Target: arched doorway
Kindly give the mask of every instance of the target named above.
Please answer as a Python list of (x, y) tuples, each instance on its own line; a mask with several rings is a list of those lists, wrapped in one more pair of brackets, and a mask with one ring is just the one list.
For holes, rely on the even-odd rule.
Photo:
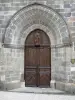
[(25, 59), (24, 64), (25, 62), (24, 66), (25, 64), (24, 70), (25, 86), (35, 86), (39, 87), (43, 86), (41, 87), (46, 87), (50, 86), (51, 74), (51, 55), (50, 42), (48, 37), (45, 32), (39, 29), (36, 29), (30, 33), (26, 39), (25, 44)]
[[(14, 67), (16, 68), (15, 73), (19, 73), (17, 75), (17, 80), (23, 82), (23, 80), (21, 77), (22, 75), (26, 76), (25, 78), (25, 80), (26, 86), (31, 85), (39, 86), (39, 84), (36, 85), (36, 81), (37, 82), (41, 84), (41, 82), (40, 82), (42, 79), (39, 81), (37, 81), (37, 78), (41, 75), (37, 74), (36, 73), (36, 69), (42, 70), (40, 69), (35, 67), (34, 69), (28, 65), (29, 70), (28, 68), (27, 70), (26, 62), (24, 66), (24, 60), (24, 54), (26, 54), (28, 53), (24, 53), (24, 51), (25, 50), (25, 52), (29, 52), (27, 51), (26, 51), (27, 45), (25, 49), (24, 48), (25, 44), (25, 39), (27, 42), (26, 36), (28, 39), (30, 35), (28, 35), (32, 30), (36, 29), (40, 29), (44, 31), (43, 33), (43, 35), (45, 31), (47, 33), (46, 37), (48, 41), (48, 39), (47, 35), (48, 35), (51, 42), (51, 46), (53, 46), (50, 50), (51, 50), (50, 54), (51, 60), (51, 64), (50, 62), (51, 68), (51, 73), (50, 80), (51, 80), (50, 84), (52, 88), (55, 88), (55, 85), (57, 89), (62, 88), (62, 86), (65, 87), (66, 85), (63, 86), (63, 84), (67, 84), (67, 82), (69, 82), (70, 73), (71, 67), (69, 66), (71, 61), (66, 59), (70, 59), (70, 57), (66, 57), (70, 54), (70, 49), (69, 51), (70, 48), (71, 50), (70, 45), (68, 49), (67, 46), (71, 44), (71, 40), (70, 33), (68, 29), (68, 25), (67, 24), (60, 14), (56, 12), (53, 8), (46, 6), (48, 5), (39, 4), (34, 3), (24, 7), (14, 14), (12, 18), (10, 19), (5, 28), (5, 29), (2, 40), (3, 50), (4, 51), (5, 51), (5, 47), (9, 48), (9, 53), (10, 53), (9, 57), (10, 59), (10, 55), (15, 52), (16, 54), (15, 53), (15, 58), (14, 58), (14, 55), (12, 57), (13, 60), (10, 64), (7, 59), (6, 63), (7, 61), (7, 66), (6, 64), (4, 65), (9, 67), (8, 68), (9, 70), (6, 71), (11, 74), (11, 71), (10, 73), (11, 67), (10, 67), (11, 65), (13, 69), (12, 70), (14, 73)], [(36, 75), (35, 80), (31, 78), (29, 80), (31, 79), (30, 83), (27, 83), (28, 79), (27, 77), (34, 76)], [(5, 84), (7, 86), (6, 84), (8, 84), (8, 75), (6, 72), (5, 77), (6, 81)], [(41, 46), (37, 45), (37, 48), (35, 44), (34, 46), (37, 50), (36, 50), (37, 52), (40, 47), (41, 49), (42, 44), (39, 45)], [(15, 61), (16, 58), (17, 61), (13, 64), (13, 61)], [(32, 84), (33, 81), (35, 81), (35, 84)], [(25, 60), (28, 59), (26, 55), (25, 55), (26, 59)], [(13, 80), (14, 82), (16, 78), (14, 78)], [(27, 76), (28, 74), (28, 72), (30, 76)], [(20, 49), (19, 51), (18, 53), (18, 49)], [(31, 51), (30, 49), (29, 53)], [(33, 70), (33, 72), (30, 71)], [(34, 71), (35, 73), (35, 74), (33, 73)], [(39, 18), (36, 17), (38, 16)], [(45, 43), (44, 46), (45, 48)], [(19, 55), (21, 56), (16, 56)], [(18, 69), (19, 71), (16, 70)], [(12, 79), (11, 82), (12, 84)], [(32, 45), (31, 47), (33, 47)], [(69, 52), (67, 52), (68, 50)], [(6, 54), (5, 52), (4, 54)], [(42, 53), (41, 55), (43, 55)], [(18, 60), (18, 64), (17, 62)], [(13, 75), (9, 75), (11, 76)], [(11, 78), (13, 77), (9, 77)], [(60, 84), (60, 88), (59, 86)], [(59, 47), (61, 48), (58, 48)], [(67, 48), (64, 48), (65, 47)], [(8, 58), (8, 55), (7, 56)], [(36, 56), (37, 58), (37, 55)], [(47, 67), (46, 68), (47, 70)], [(25, 70), (24, 69), (25, 67)], [(25, 75), (24, 73), (25, 72)], [(18, 75), (19, 74), (21, 75)]]

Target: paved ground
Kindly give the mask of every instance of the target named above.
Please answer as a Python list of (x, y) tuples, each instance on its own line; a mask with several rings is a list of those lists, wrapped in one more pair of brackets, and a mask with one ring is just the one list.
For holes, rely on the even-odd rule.
[[(75, 100), (75, 95), (68, 94), (62, 91), (52, 89), (48, 88), (49, 89), (42, 88), (44, 89), (36, 88), (37, 89), (33, 88), (22, 88), (14, 90), (12, 92), (8, 91), (10, 92), (6, 92), (0, 91), (0, 100)], [(30, 93), (30, 91), (28, 90), (31, 90), (35, 93)], [(40, 92), (40, 91), (44, 91), (45, 92)], [(47, 95), (47, 91), (49, 91), (48, 93)], [(35, 91), (36, 89), (36, 93)], [(29, 93), (27, 93), (28, 91)], [(46, 91), (46, 95), (45, 93)]]
[(13, 92), (26, 93), (31, 93), (44, 94), (67, 94), (63, 91), (61, 91), (50, 88), (45, 88), (33, 87), (22, 87), (24, 88), (20, 88), (11, 90), (9, 91)]

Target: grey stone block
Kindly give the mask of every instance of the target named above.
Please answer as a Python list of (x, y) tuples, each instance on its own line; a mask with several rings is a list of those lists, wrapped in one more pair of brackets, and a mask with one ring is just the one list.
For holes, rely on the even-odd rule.
[(2, 24), (3, 20), (0, 20), (0, 24)]
[(74, 12), (75, 10), (75, 8), (71, 8), (71, 12)]
[(4, 90), (6, 90), (6, 91), (14, 89), (19, 88), (21, 87), (21, 83), (20, 82), (16, 82), (12, 83), (13, 82), (4, 84)]
[(50, 85), (51, 88), (56, 88), (56, 85), (55, 80), (51, 80)]
[(65, 91), (71, 93), (71, 84), (70, 83), (66, 83), (65, 86)]
[(73, 40), (70, 41), (75, 42), (75, 37), (70, 38)]
[(74, 16), (75, 16), (75, 12), (72, 12), (71, 15)]
[(19, 2), (21, 3), (11, 3), (11, 6), (14, 7), (19, 7), (22, 6), (20, 7), (25, 6), (28, 4), (25, 2), (26, 3), (22, 2), (24, 3)]
[(58, 12), (64, 12), (64, 9), (54, 9)]
[[(73, 22), (73, 26), (75, 26), (75, 22)], [(75, 33), (74, 34), (75, 36)]]
[(53, 0), (47, 0), (47, 5), (50, 4), (48, 5), (52, 4), (50, 5), (54, 4), (55, 1)]
[(69, 13), (64, 13), (64, 17), (70, 17), (71, 16), (71, 12)]
[(19, 3), (24, 2), (28, 2), (25, 0), (12, 0), (15, 2), (21, 2)]
[(7, 82), (11, 82), (11, 77), (7, 78), (6, 79)]
[(2, 15), (0, 15), (0, 19), (4, 19), (4, 16)]
[(9, 1), (9, 3), (13, 1), (11, 0), (1, 0), (0, 2), (3, 3), (8, 3)]
[(61, 82), (56, 82), (56, 89), (58, 89), (64, 91), (65, 89), (65, 83)]
[(0, 82), (0, 90), (4, 90), (4, 83)]
[(53, 5), (55, 9), (56, 8), (60, 8), (60, 4), (58, 5)]
[(73, 3), (73, 0), (64, 0), (64, 4), (69, 4)]
[(69, 4), (64, 4), (64, 8), (70, 8), (72, 6)]
[(71, 31), (75, 31), (75, 26), (71, 26), (70, 29)]
[(75, 8), (75, 2), (70, 3), (72, 4), (71, 7), (72, 9)]
[(71, 87), (71, 93), (74, 94), (75, 94), (75, 84), (72, 84)]
[(65, 44), (70, 42), (68, 41), (70, 41), (68, 37), (64, 38), (63, 39), (63, 43)]
[(0, 11), (4, 10), (3, 9), (2, 5), (0, 8)]
[(63, 63), (62, 61), (62, 66), (66, 66), (66, 61), (64, 61)]
[(73, 83), (66, 83), (65, 86), (65, 91), (71, 93), (71, 94), (75, 94), (75, 84)]

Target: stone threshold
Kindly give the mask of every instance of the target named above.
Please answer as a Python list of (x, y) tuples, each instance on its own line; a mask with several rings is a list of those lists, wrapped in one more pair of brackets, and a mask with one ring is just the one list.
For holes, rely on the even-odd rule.
[(64, 94), (65, 96), (66, 92), (64, 91), (62, 91), (51, 88), (43, 88), (35, 87), (37, 88), (33, 87), (23, 87), (25, 88), (21, 88), (10, 90), (9, 91), (9, 92), (13, 92), (24, 93), (29, 93), (42, 94), (56, 94), (63, 95)]

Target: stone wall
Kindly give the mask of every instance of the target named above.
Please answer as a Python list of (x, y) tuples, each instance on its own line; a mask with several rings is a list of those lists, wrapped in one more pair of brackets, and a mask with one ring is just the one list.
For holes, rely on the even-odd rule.
[[(23, 73), (24, 74), (23, 70), (24, 72), (24, 66), (23, 68), (24, 64), (23, 66), (24, 62), (23, 54), (24, 56), (24, 51), (19, 49), (20, 50), (15, 49), (7, 48), (2, 47), (1, 49), (0, 56), (0, 82), (1, 80), (0, 84), (0, 88), (6, 90), (7, 89), (11, 86), (7, 85), (10, 86), (7, 88), (8, 87), (4, 84), (8, 84), (12, 82), (12, 83), (15, 82), (15, 83), (18, 82), (18, 84), (21, 80), (22, 82), (24, 78), (22, 78)], [(15, 87), (11, 87), (11, 89), (13, 88)]]
[[(4, 38), (5, 30), (7, 27), (9, 23), (9, 20), (11, 20), (12, 16), (18, 11), (22, 8), (30, 4), (32, 4), (36, 2), (39, 3), (46, 5), (50, 7), (55, 10), (55, 11), (61, 15), (61, 16), (65, 21), (68, 27), (70, 35), (70, 38), (73, 44), (73, 46), (72, 47), (68, 47), (56, 49), (54, 55), (55, 59), (59, 59), (57, 60), (59, 61), (54, 64), (58, 63), (56, 70), (56, 71), (56, 80), (60, 81), (59, 80), (63, 81), (64, 78), (66, 78), (68, 82), (73, 83), (75, 83), (75, 63), (73, 64), (71, 63), (71, 59), (75, 59), (75, 0), (37, 0), (39, 1), (35, 0), (0, 0), (0, 43), (1, 41), (0, 50), (0, 72), (1, 88), (3, 84), (7, 82), (8, 83), (12, 81), (17, 81), (21, 79), (21, 75), (23, 74), (24, 61), (23, 57), (24, 53), (23, 48), (22, 50), (18, 49), (17, 51), (17, 49), (9, 48), (4, 48), (3, 44), (2, 43), (2, 42)], [(63, 70), (66, 70), (66, 73), (63, 73)], [(58, 76), (57, 75), (60, 75), (59, 79), (57, 79)], [(61, 59), (61, 63), (59, 65), (59, 63)], [(57, 74), (59, 72), (61, 73)], [(9, 37), (8, 35), (7, 37)], [(11, 35), (10, 37), (12, 37)], [(66, 52), (63, 52), (64, 51)], [(54, 74), (55, 76), (55, 73)]]

